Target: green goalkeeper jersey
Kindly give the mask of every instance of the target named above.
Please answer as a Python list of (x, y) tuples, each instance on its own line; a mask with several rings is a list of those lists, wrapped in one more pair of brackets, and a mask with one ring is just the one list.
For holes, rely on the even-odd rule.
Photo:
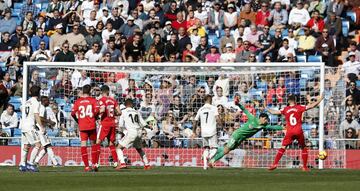
[(257, 118), (248, 111), (243, 105), (239, 104), (240, 109), (245, 113), (249, 120), (238, 129), (234, 131), (227, 145), (228, 148), (233, 149), (237, 147), (241, 142), (251, 137), (259, 131), (263, 129), (272, 130), (283, 130), (282, 126), (276, 125), (273, 126), (269, 125), (260, 125), (260, 122), (258, 118)]

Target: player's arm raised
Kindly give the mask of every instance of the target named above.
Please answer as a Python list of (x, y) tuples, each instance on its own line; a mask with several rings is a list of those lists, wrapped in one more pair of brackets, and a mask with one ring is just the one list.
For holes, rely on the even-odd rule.
[(240, 102), (238, 97), (236, 97), (235, 100), (235, 105), (236, 105), (245, 113), (248, 118), (254, 118), (254, 115), (251, 114)]
[(284, 130), (283, 126), (279, 125), (268, 125), (264, 127), (264, 129), (271, 130), (279, 131)]
[(281, 115), (281, 111), (268, 108), (266, 108), (266, 112), (267, 110), (270, 114), (275, 115)]
[(322, 95), (317, 99), (317, 101), (310, 104), (306, 106), (306, 110), (310, 110), (310, 109), (314, 108), (319, 105), (324, 98), (324, 93), (320, 94)]

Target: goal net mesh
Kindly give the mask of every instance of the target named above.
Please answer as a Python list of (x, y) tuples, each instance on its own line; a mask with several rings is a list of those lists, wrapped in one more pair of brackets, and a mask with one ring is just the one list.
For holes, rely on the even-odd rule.
[[(82, 86), (89, 83), (92, 87), (92, 96), (100, 97), (100, 87), (105, 84), (110, 86), (112, 96), (121, 103), (127, 98), (133, 99), (136, 106), (144, 120), (148, 122), (149, 128), (143, 130), (143, 146), (152, 166), (202, 166), (202, 140), (199, 132), (195, 135), (199, 138), (190, 139), (192, 131), (192, 123), (197, 111), (204, 103), (202, 98), (207, 94), (213, 95), (213, 104), (217, 106), (222, 124), (218, 126), (217, 134), (219, 141), (219, 145), (224, 145), (234, 131), (247, 121), (246, 115), (234, 105), (233, 99), (235, 95), (240, 96), (242, 104), (254, 115), (259, 115), (266, 107), (276, 109), (285, 108), (288, 94), (295, 94), (300, 104), (306, 105), (316, 100), (320, 93), (320, 67), (298, 67), (296, 62), (293, 66), (272, 67), (268, 66), (240, 67), (202, 67), (198, 66), (176, 67), (175, 64), (166, 67), (160, 66), (103, 66), (100, 62), (97, 67), (91, 66), (83, 67), (75, 66), (28, 66), (28, 88), (34, 84), (40, 85), (42, 89), (40, 94), (51, 97), (51, 104), (48, 110), (51, 114), (49, 118), (56, 122), (56, 126), (52, 129), (48, 128), (48, 134), (51, 138), (55, 153), (63, 165), (81, 165), (80, 145), (78, 129), (77, 125), (71, 117), (70, 112)], [(306, 112), (303, 117), (303, 129), (306, 139), (306, 144), (310, 149), (308, 162), (311, 167), (318, 168), (318, 161), (317, 156), (319, 149), (319, 128), (324, 127), (324, 147), (327, 151), (329, 156), (324, 162), (324, 168), (344, 168), (345, 154), (344, 146), (335, 140), (339, 137), (339, 124), (344, 114), (341, 103), (344, 99), (345, 85), (336, 69), (325, 69), (325, 91), (324, 124), (319, 123), (319, 108), (315, 108)], [(266, 167), (271, 165), (284, 136), (284, 131), (272, 131), (262, 130), (256, 134), (218, 162), (216, 166), (253, 168)], [(296, 141), (287, 149), (278, 166), (286, 168), (297, 168), (302, 164), (301, 152)], [(136, 166), (143, 165), (134, 148), (124, 151), (128, 164)], [(113, 162), (106, 141), (102, 144), (101, 165), (108, 166)], [(270, 124), (284, 125), (284, 116), (270, 115)], [(41, 161), (41, 165), (48, 165), (52, 163), (46, 157)], [(121, 132), (117, 132), (117, 138), (121, 139)]]

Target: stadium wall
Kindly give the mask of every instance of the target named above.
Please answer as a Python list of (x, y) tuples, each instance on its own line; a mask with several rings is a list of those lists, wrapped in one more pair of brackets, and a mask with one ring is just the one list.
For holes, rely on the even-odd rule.
[[(202, 155), (202, 149), (167, 148), (149, 148), (144, 150), (147, 153), (151, 166), (177, 166), (198, 167), (202, 167), (201, 153)], [(271, 161), (272, 160), (262, 160), (253, 156), (262, 156), (266, 155), (271, 157), (276, 154), (276, 149), (264, 149), (250, 150), (236, 149), (227, 156), (222, 159), (217, 166), (230, 167), (257, 168), (270, 165)], [(79, 151), (81, 147), (53, 147), (56, 156), (62, 165), (67, 166), (76, 166), (83, 165), (80, 157), (75, 157), (66, 152), (61, 152), (65, 150), (73, 150), (76, 154), (78, 149)], [(20, 159), (20, 147), (14, 146), (0, 146), (1, 153), (0, 158), (0, 165), (9, 166), (14, 166), (18, 164)], [(360, 150), (346, 150), (346, 164), (343, 165), (349, 169), (360, 169)], [(287, 150), (285, 156), (287, 163), (284, 165), (288, 168), (297, 168), (300, 164), (301, 150)], [(124, 155), (128, 157), (129, 163), (133, 166), (142, 166), (142, 162), (138, 156), (137, 152), (133, 149), (125, 150)], [(329, 157), (324, 162), (324, 168), (331, 168), (336, 163), (343, 161), (342, 159), (336, 158), (338, 150), (327, 150)], [(318, 150), (309, 150), (309, 164), (316, 168), (318, 165), (318, 161), (316, 158)], [(102, 148), (102, 154), (100, 163), (105, 166), (111, 165), (111, 163), (108, 159), (109, 154), (107, 148)], [(51, 165), (51, 161), (49, 161), (47, 157), (45, 157), (41, 162), (42, 165)], [(268, 161), (269, 164), (264, 164), (265, 161)]]

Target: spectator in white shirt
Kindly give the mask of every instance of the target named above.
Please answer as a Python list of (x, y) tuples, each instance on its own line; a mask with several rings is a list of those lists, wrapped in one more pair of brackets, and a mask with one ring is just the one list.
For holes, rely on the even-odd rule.
[(217, 105), (221, 104), (222, 105), (227, 105), (228, 101), (227, 97), (223, 95), (223, 91), (222, 87), (218, 86), (217, 85), (216, 90), (214, 97), (213, 96), (212, 101), (213, 105), (217, 106)]
[(14, 106), (12, 104), (8, 104), (6, 109), (1, 115), (0, 121), (2, 130), (3, 129), (7, 129), (14, 128), (18, 127), (18, 118), (17, 113), (14, 112)]
[(230, 62), (234, 62), (236, 57), (235, 53), (233, 52), (233, 48), (232, 43), (227, 43), (225, 47), (226, 50), (221, 54), (220, 58), (220, 62), (228, 63)]
[(296, 27), (305, 26), (310, 19), (310, 16), (308, 11), (304, 7), (303, 2), (302, 0), (298, 0), (296, 6), (296, 8), (294, 8), (290, 11), (289, 18), (288, 22), (290, 26), (291, 25), (296, 26)]
[[(99, 21), (103, 21), (101, 22), (106, 23), (109, 18), (111, 17), (109, 13), (109, 10), (106, 6), (102, 8), (97, 14), (97, 18), (95, 18)], [(96, 29), (96, 26), (95, 27)]]
[(85, 85), (89, 84), (89, 85), (91, 84), (91, 80), (87, 75), (87, 74), (86, 70), (83, 70), (80, 72), (76, 70), (75, 70), (72, 75), (71, 81), (72, 83), (73, 89), (80, 88), (81, 88)]
[(282, 43), (282, 47), (279, 49), (278, 56), (279, 56), (278, 60), (280, 61), (284, 59), (289, 53), (293, 53), (291, 54), (295, 55), (295, 53), (294, 49), (289, 47), (289, 41), (288, 39), (284, 39)]
[(294, 30), (293, 29), (289, 29), (288, 32), (288, 36), (283, 39), (287, 39), (289, 43), (289, 47), (292, 49), (296, 50), (298, 46), (298, 43), (296, 39), (294, 34)]
[(92, 0), (86, 0), (88, 1), (83, 1), (81, 7), (81, 14), (84, 19), (89, 19), (90, 17), (90, 13), (94, 8), (94, 1)]
[(101, 53), (99, 48), (100, 46), (101, 45), (97, 42), (95, 42), (94, 44), (93, 42), (92, 49), (88, 50), (85, 55), (85, 58), (90, 62), (99, 62), (102, 57), (102, 53)]
[(207, 25), (208, 15), (209, 14), (205, 11), (203, 11), (203, 8), (201, 4), (200, 3), (197, 7), (197, 9), (198, 10), (194, 11), (194, 17), (198, 19), (202, 22), (202, 25)]
[(357, 75), (359, 74), (360, 64), (360, 62), (356, 61), (355, 58), (355, 54), (354, 52), (350, 52), (348, 56), (349, 60), (350, 61), (345, 62), (342, 66), (342, 67), (345, 72), (345, 74), (353, 73)]
[(107, 43), (109, 39), (110, 35), (115, 35), (116, 31), (117, 30), (114, 30), (111, 22), (107, 22), (106, 24), (106, 28), (107, 29), (103, 30), (102, 34), (103, 44), (107, 44)]
[(96, 18), (96, 11), (94, 10), (93, 9), (90, 13), (90, 17), (84, 20), (84, 22), (86, 26), (87, 30), (90, 26), (93, 26), (95, 28), (98, 22), (98, 20)]

